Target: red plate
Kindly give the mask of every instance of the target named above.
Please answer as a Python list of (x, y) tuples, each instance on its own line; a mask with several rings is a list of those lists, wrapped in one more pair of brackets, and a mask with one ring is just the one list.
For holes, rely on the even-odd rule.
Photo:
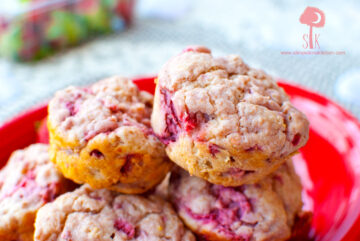
[[(296, 169), (301, 178), (304, 187), (303, 196), (305, 204), (303, 208), (313, 211), (312, 231), (317, 240), (345, 241), (360, 240), (360, 122), (335, 103), (309, 90), (280, 81), (279, 83), (290, 96), (294, 105), (306, 114), (311, 124), (309, 143), (300, 151), (300, 155), (294, 156)], [(0, 166), (4, 164), (11, 152), (35, 142), (46, 141), (46, 130), (40, 122), (47, 116), (46, 103), (30, 110), (6, 123), (0, 127)], [(133, 80), (142, 89), (154, 93), (154, 82), (152, 77)]]

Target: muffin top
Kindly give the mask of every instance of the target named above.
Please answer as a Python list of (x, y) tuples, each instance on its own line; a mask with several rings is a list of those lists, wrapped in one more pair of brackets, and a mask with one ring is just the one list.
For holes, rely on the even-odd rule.
[(100, 133), (110, 133), (122, 127), (131, 126), (137, 126), (145, 132), (150, 132), (150, 117), (152, 109), (153, 99), (151, 94), (139, 90), (135, 84), (130, 80), (122, 77), (113, 77), (98, 82), (89, 87), (69, 87), (56, 93), (54, 98), (49, 102), (49, 122), (52, 128), (56, 129), (57, 133), (61, 133), (69, 142), (76, 141), (83, 145)]
[(169, 60), (160, 71), (158, 77), (158, 87), (163, 107), (166, 117), (152, 123), (155, 132), (161, 136), (165, 142), (171, 142), (176, 140), (180, 133), (190, 136), (201, 142), (211, 142), (217, 147), (235, 152), (239, 150), (252, 152), (258, 150), (270, 158), (282, 158), (294, 152), (306, 143), (308, 138), (309, 124), (307, 118), (291, 104), (284, 90), (278, 86), (273, 78), (262, 71), (251, 68), (237, 55), (216, 58), (212, 56), (210, 50), (204, 47), (192, 47)]
[(35, 225), (35, 240), (71, 240), (75, 241), (86, 240), (170, 240), (178, 241), (184, 240), (195, 240), (191, 232), (185, 229), (182, 223), (168, 203), (155, 196), (151, 196), (147, 197), (134, 195), (123, 195), (115, 193), (105, 189), (99, 189), (95, 190), (85, 185), (73, 192), (62, 195), (52, 203), (43, 207), (38, 213)]

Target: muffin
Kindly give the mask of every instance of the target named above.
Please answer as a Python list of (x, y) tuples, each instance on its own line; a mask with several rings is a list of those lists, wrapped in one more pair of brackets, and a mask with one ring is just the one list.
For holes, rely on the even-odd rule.
[(106, 188), (125, 193), (142, 193), (152, 188), (162, 180), (172, 165), (165, 153), (164, 146), (154, 134), (150, 125), (150, 118), (152, 110), (153, 96), (147, 92), (141, 91), (129, 79), (118, 77), (113, 77), (101, 81), (87, 88), (73, 87), (57, 92), (54, 98), (49, 103), (48, 127), (50, 135), (50, 149), (51, 159), (66, 177), (80, 184), (87, 183), (96, 188)]
[(227, 186), (238, 186), (244, 184), (255, 183), (274, 171), (301, 147), (305, 144), (308, 138), (309, 123), (305, 115), (299, 111), (292, 105), (283, 89), (278, 86), (273, 78), (262, 71), (251, 68), (245, 64), (239, 56), (233, 55), (217, 58), (213, 57), (209, 49), (202, 47), (190, 47), (185, 51), (169, 60), (162, 68), (158, 75), (151, 123), (154, 131), (166, 146), (166, 151), (170, 159), (193, 175), (203, 178), (212, 183)]
[(52, 201), (59, 195), (67, 191), (71, 188), (70, 184), (55, 167), (49, 160), (48, 145), (42, 144), (34, 144), (22, 150), (18, 150), (13, 153), (5, 167), (0, 172), (0, 240), (6, 241), (15, 240), (24, 241), (33, 240), (33, 236), (35, 216), (39, 208), (47, 203)]
[(36, 219), (34, 241), (41, 241), (64, 240), (81, 241), (86, 240), (90, 241), (94, 240), (98, 241), (115, 240), (161, 240), (184, 241), (195, 241), (193, 234), (185, 228), (183, 224), (169, 204), (158, 197), (154, 196), (147, 197), (135, 195), (127, 195), (121, 194), (105, 189), (94, 190), (87, 185), (83, 185), (82, 187), (70, 193), (65, 194), (56, 199), (53, 203), (44, 206), (38, 213)]
[(177, 209), (179, 215), (183, 220), (187, 226), (203, 240), (241, 240), (256, 241), (285, 240), (289, 238), (291, 234), (291, 229), (294, 224), (295, 217), (300, 213), (302, 208), (301, 193), (301, 185), (298, 178), (295, 173), (291, 163), (289, 160), (279, 168), (275, 173), (256, 184), (249, 184), (236, 187), (227, 187), (210, 183), (200, 178), (190, 175), (180, 168), (171, 174), (169, 193), (171, 201)]

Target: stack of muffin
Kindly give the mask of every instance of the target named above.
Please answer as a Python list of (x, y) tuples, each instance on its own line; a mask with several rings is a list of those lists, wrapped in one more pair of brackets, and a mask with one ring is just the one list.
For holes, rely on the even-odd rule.
[[(164, 64), (159, 74), (154, 99), (151, 94), (139, 90), (129, 79), (117, 77), (107, 79), (85, 88), (73, 87), (57, 92), (49, 105), (48, 127), (50, 135), (50, 157), (46, 155), (48, 145), (34, 145), (12, 156), (6, 167), (0, 174), (0, 205), (0, 213), (11, 213), (0, 217), (0, 239), (5, 240), (29, 240), (34, 231), (34, 240), (192, 240), (196, 237), (206, 240), (286, 240), (290, 235), (294, 220), (301, 210), (301, 186), (292, 166), (291, 156), (306, 143), (308, 136), (308, 121), (304, 115), (293, 107), (284, 91), (264, 72), (250, 68), (237, 56), (214, 58), (206, 47), (190, 47)], [(168, 202), (153, 190), (171, 170), (171, 176), (162, 187), (166, 186)], [(31, 205), (31, 210), (15, 215), (9, 211), (15, 201), (19, 204), (16, 208), (24, 210)], [(9, 170), (21, 164), (23, 168), (19, 171), (17, 180), (11, 180)], [(42, 159), (46, 169), (34, 167), (35, 159)], [(61, 175), (79, 184), (84, 184), (76, 189), (71, 185), (61, 183), (70, 182)], [(168, 200), (175, 206), (175, 212)]]
[(270, 76), (261, 71), (250, 68), (236, 55), (220, 58), (214, 58), (209, 49), (202, 47), (190, 47), (181, 54), (168, 61), (159, 73), (155, 95), (152, 125), (154, 132), (162, 139), (166, 146), (166, 152), (171, 160), (181, 167), (173, 171), (170, 180), (169, 197), (185, 224), (195, 233), (206, 240), (284, 240), (289, 238), (295, 217), (300, 213), (302, 207), (301, 196), (301, 185), (292, 165), (291, 156), (307, 142), (309, 125), (305, 115), (293, 107), (285, 93)]

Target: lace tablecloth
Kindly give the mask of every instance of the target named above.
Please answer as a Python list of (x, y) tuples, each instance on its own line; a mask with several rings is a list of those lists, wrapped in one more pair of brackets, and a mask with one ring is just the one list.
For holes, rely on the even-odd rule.
[[(17, 64), (0, 59), (0, 122), (10, 118), (19, 112), (51, 97), (55, 91), (69, 85), (85, 85), (107, 76), (117, 74), (131, 77), (135, 76), (154, 75), (168, 58), (182, 50), (188, 44), (201, 44), (212, 48), (215, 55), (235, 53), (241, 55), (249, 65), (265, 69), (269, 73), (292, 82), (295, 82), (319, 92), (335, 100), (360, 118), (360, 104), (355, 100), (360, 92), (360, 66), (360, 14), (360, 6), (358, 1), (317, 1), (316, 6), (325, 12), (326, 22), (324, 28), (313, 28), (315, 33), (320, 34), (319, 43), (321, 51), (344, 51), (341, 55), (331, 54), (307, 55), (292, 53), (295, 51), (303, 51), (303, 35), (309, 32), (309, 27), (298, 22), (300, 15), (308, 5), (315, 5), (314, 1), (268, 1), (264, 0), (244, 2), (233, 0), (216, 1), (212, 0), (184, 1), (180, 2), (160, 0), (139, 0), (137, 18), (132, 28), (122, 33), (95, 40), (86, 44), (40, 62), (31, 64)], [(346, 98), (350, 94), (343, 94), (350, 89), (343, 90), (336, 84), (351, 78), (350, 90), (354, 98)], [(284, 55), (284, 51), (291, 53)]]

